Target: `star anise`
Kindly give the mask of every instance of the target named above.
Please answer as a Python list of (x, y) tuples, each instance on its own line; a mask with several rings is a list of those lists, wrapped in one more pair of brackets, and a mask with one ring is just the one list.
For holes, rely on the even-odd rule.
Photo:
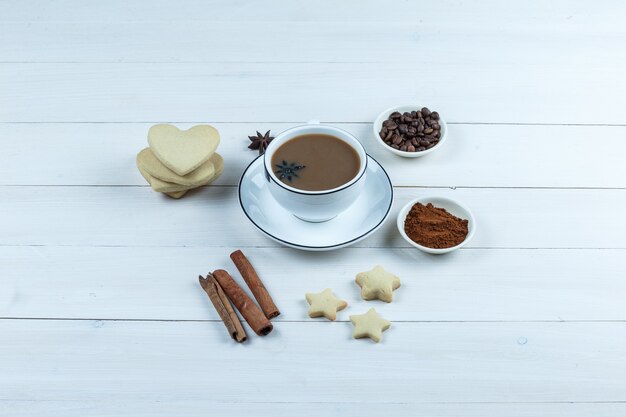
[(297, 171), (301, 170), (306, 166), (295, 163), (289, 163), (283, 160), (281, 164), (276, 164), (277, 169), (275, 172), (279, 179), (287, 179), (290, 183), (294, 177), (298, 177)]
[(259, 150), (259, 155), (263, 155), (265, 151), (270, 142), (275, 138), (270, 135), (270, 129), (264, 135), (257, 131), (256, 132), (256, 136), (248, 136), (252, 143), (247, 147), (250, 149)]

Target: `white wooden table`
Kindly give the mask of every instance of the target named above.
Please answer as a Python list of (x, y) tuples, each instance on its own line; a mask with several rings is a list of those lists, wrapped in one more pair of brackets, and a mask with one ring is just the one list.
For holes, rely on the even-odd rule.
[[(148, 2), (63, 0), (39, 1), (0, 0), (0, 416), (375, 416), (626, 416), (626, 77), (626, 4), (621, 1), (371, 1), (273, 2), (184, 0)], [(378, 233), (350, 248), (328, 253), (307, 253), (281, 247), (263, 236), (245, 218), (236, 201), (236, 181), (256, 153), (247, 150), (247, 136), (256, 130), (277, 132), (313, 118), (353, 131), (389, 172), (396, 189), (392, 216)], [(135, 170), (134, 156), (146, 143), (147, 128), (157, 122), (171, 122), (183, 127), (209, 122), (221, 131), (226, 170), (218, 182), (176, 202), (153, 192)], [(197, 275), (222, 266), (234, 271), (227, 254), (241, 247), (260, 272), (282, 312), (271, 335), (239, 346), (230, 340), (197, 281)], [(470, 246), (448, 256), (432, 257), (408, 247), (395, 230), (394, 215), (408, 199), (428, 193), (457, 197), (473, 209), (480, 227)], [(370, 124), (380, 110), (407, 102), (422, 103), (441, 112), (450, 123), (449, 139), (440, 151), (418, 160), (400, 160), (374, 144)], [(376, 264), (383, 264), (404, 280), (392, 305), (360, 302), (353, 275)], [(336, 324), (307, 318), (304, 293), (331, 287), (352, 305)], [(381, 344), (352, 340), (348, 316), (373, 306), (394, 323)]]

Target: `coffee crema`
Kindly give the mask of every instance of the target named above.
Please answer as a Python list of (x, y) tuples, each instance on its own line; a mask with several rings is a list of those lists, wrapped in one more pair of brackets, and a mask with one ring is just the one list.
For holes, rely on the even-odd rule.
[(357, 152), (351, 145), (332, 135), (314, 133), (297, 136), (280, 145), (272, 156), (272, 168), (276, 177), (289, 186), (306, 191), (320, 191), (333, 189), (345, 184), (355, 178), (359, 171), (362, 163)]

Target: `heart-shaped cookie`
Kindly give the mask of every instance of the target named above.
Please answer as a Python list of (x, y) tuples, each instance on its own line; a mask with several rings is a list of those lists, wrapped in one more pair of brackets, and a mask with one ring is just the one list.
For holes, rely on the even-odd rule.
[(160, 124), (150, 127), (148, 134), (148, 142), (156, 157), (169, 169), (182, 177), (195, 170), (208, 160), (215, 151), (219, 143), (220, 139), (218, 131), (210, 125), (197, 125), (185, 131), (179, 129), (173, 125), (165, 124)]
[(170, 192), (165, 192), (164, 194), (174, 199), (179, 199), (184, 196), (187, 192), (189, 190), (182, 190), (184, 191)]
[(187, 185), (196, 187), (205, 183), (215, 175), (215, 168), (210, 159), (202, 164), (201, 166), (187, 175), (181, 176), (165, 167), (149, 148), (144, 148), (137, 156), (137, 165), (152, 176), (161, 180), (172, 183), (183, 185)]
[(222, 157), (218, 153), (214, 153), (209, 162), (213, 164), (214, 170), (213, 176), (212, 176), (205, 182), (195, 185), (185, 185), (164, 181), (153, 176), (138, 163), (138, 168), (141, 174), (156, 192), (171, 193), (189, 190), (199, 186), (206, 185), (217, 179), (223, 171), (224, 167), (224, 162)]
[(164, 181), (152, 176), (140, 166), (138, 166), (139, 170), (141, 174), (144, 178), (150, 185), (154, 191), (165, 193), (170, 193), (175, 192), (184, 191), (195, 188), (194, 186), (187, 186), (168, 182)]

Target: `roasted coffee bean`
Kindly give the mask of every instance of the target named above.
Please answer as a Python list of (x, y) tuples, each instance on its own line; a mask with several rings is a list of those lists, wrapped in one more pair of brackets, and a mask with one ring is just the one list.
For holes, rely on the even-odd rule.
[(409, 152), (417, 152), (429, 149), (437, 144), (441, 135), (441, 127), (438, 121), (441, 118), (437, 112), (431, 112), (428, 108), (424, 107), (420, 109), (408, 112), (394, 112), (389, 115), (388, 119), (383, 122), (381, 130), (378, 134), (384, 143), (393, 148)]

